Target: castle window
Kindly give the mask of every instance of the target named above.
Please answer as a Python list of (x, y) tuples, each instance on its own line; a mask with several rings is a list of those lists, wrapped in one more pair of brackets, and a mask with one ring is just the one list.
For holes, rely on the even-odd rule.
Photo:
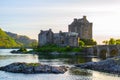
[(64, 40), (63, 41), (62, 39), (61, 44), (64, 44)]

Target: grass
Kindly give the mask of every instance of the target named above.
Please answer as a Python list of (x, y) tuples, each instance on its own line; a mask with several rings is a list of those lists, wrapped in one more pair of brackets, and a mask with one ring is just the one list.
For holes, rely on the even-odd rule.
[[(33, 52), (37, 52), (39, 56), (39, 58), (53, 59), (58, 58), (71, 58), (74, 56), (69, 53), (71, 52), (79, 52), (83, 49), (80, 47), (69, 47), (71, 46), (62, 47), (55, 45), (44, 45), (46, 46), (38, 47), (33, 49)], [(57, 54), (49, 54), (53, 52), (58, 52), (59, 54), (55, 55)]]
[(27, 63), (27, 66), (39, 66), (41, 64), (37, 63)]
[(79, 52), (83, 49), (80, 47), (72, 47), (68, 46), (64, 47), (60, 47), (55, 45), (44, 45), (46, 46), (39, 47), (34, 49), (34, 51), (39, 52), (46, 52), (44, 53), (51, 52)]

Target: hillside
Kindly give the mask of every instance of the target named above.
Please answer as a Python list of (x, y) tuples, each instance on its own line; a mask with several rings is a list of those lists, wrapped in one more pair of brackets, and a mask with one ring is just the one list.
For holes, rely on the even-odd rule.
[(23, 35), (19, 35), (14, 33), (8, 32), (6, 32), (7, 34), (18, 42), (19, 42), (23, 45), (21, 46), (28, 47), (32, 47), (37, 45), (37, 40), (33, 39), (31, 39), (28, 37)]
[(0, 48), (9, 48), (16, 47), (20, 47), (22, 45), (18, 42), (17, 42), (12, 38), (5, 33), (1, 28), (0, 31)]

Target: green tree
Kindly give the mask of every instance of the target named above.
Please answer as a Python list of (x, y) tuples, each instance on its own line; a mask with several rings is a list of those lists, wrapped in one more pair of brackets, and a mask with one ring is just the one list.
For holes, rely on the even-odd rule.
[(97, 45), (97, 42), (92, 39), (79, 39), (85, 43), (85, 45), (89, 46), (96, 45)]
[(79, 40), (79, 46), (82, 47), (86, 44), (81, 40)]
[(120, 39), (117, 39), (116, 42), (117, 45), (120, 45)]
[(116, 44), (116, 40), (114, 38), (110, 38), (109, 43), (109, 45), (115, 45)]
[(106, 40), (101, 43), (104, 43), (106, 45), (110, 44), (109, 43), (109, 42), (110, 41)]

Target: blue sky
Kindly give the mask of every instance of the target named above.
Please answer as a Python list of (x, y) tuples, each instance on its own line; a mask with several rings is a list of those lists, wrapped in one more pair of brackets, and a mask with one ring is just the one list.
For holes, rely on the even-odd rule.
[(68, 25), (72, 22), (74, 18), (82, 18), (83, 15), (86, 15), (88, 20), (91, 22), (93, 22), (93, 35), (94, 39), (98, 41), (99, 43), (103, 40), (109, 39), (111, 37), (116, 38), (120, 38), (120, 0), (0, 0), (0, 28), (4, 29), (3, 30), (12, 32), (17, 33), (22, 35), (26, 35), (30, 37), (31, 38), (37, 39), (37, 37), (41, 29), (46, 30), (50, 28), (55, 32), (59, 32), (59, 30), (67, 31), (68, 29)]

